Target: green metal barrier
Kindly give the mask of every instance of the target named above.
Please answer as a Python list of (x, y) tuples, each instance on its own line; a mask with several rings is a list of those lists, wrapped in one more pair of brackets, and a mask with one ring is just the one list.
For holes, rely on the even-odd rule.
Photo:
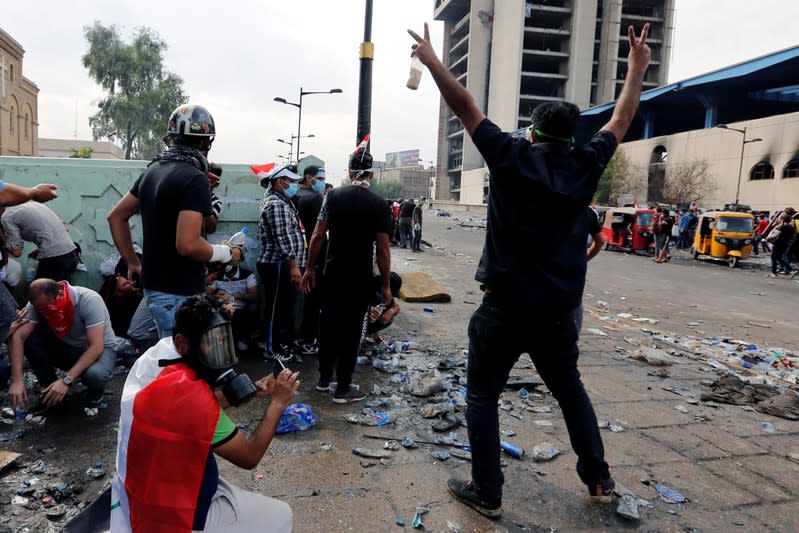
[[(65, 223), (72, 239), (80, 244), (88, 272), (76, 272), (74, 283), (97, 290), (103, 282), (98, 269), (100, 262), (115, 250), (106, 217), (113, 205), (125, 194), (147, 165), (147, 161), (23, 157), (5, 157), (0, 157), (0, 179), (23, 186), (30, 186), (46, 182), (59, 184), (59, 197), (47, 204)], [(264, 192), (255, 176), (246, 164), (222, 164), (223, 174), (220, 185), (214, 192), (223, 200), (225, 208), (216, 232), (208, 240), (216, 243), (228, 237), (246, 225), (250, 231), (246, 247), (247, 254), (245, 267), (254, 271), (258, 250), (258, 226), (259, 204)], [(26, 256), (33, 248), (32, 243), (27, 243), (20, 259), (24, 270), (36, 263)], [(135, 241), (141, 243), (141, 223), (137, 214), (131, 221)]]

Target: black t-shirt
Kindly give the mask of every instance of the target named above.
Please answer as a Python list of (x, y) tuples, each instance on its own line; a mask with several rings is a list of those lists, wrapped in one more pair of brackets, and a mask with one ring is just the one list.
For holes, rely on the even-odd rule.
[(404, 202), (400, 208), (400, 218), (411, 218), (414, 210), (416, 206), (415, 203), (408, 202)]
[(304, 228), (306, 244), (310, 242), (323, 201), (323, 195), (302, 187), (298, 191), (294, 199), (300, 220)]
[(617, 141), (611, 133), (600, 130), (587, 145), (572, 146), (566, 143), (547, 143), (531, 144), (527, 139), (514, 139), (486, 118), (473, 133), (473, 140), (490, 169), (487, 234), (483, 252), (475, 278), (511, 304), (535, 313), (566, 313), (576, 308), (581, 300), (586, 271), (585, 237), (589, 230), (586, 210), (596, 190), (599, 178), (616, 149)]
[(588, 230), (588, 234), (591, 236), (595, 235), (601, 232), (601, 226), (597, 212), (593, 208), (589, 207), (586, 210), (585, 215), (587, 220), (586, 222)]
[(187, 295), (202, 293), (205, 288), (205, 264), (179, 254), (176, 249), (176, 228), (179, 211), (195, 211), (208, 216), (211, 212), (211, 196), (208, 176), (189, 163), (181, 161), (159, 161), (150, 165), (134, 184), (129, 192), (139, 200), (143, 232), (142, 288), (160, 291), (172, 294)]
[(792, 223), (784, 224), (779, 227), (779, 235), (774, 242), (774, 246), (777, 248), (783, 249), (787, 247), (788, 243), (795, 240), (796, 234), (796, 228), (794, 222), (790, 222)]
[(325, 265), (325, 276), (338, 281), (362, 282), (368, 285), (371, 281), (373, 264), (373, 250), (377, 233), (392, 234), (393, 226), (390, 211), (382, 198), (367, 189), (356, 186), (342, 186), (329, 191), (324, 199), (318, 220), (327, 220), (329, 233), (328, 250)]
[(669, 237), (672, 235), (672, 231), (674, 224), (674, 219), (670, 215), (666, 215), (663, 219), (661, 231), (661, 235), (664, 235)]

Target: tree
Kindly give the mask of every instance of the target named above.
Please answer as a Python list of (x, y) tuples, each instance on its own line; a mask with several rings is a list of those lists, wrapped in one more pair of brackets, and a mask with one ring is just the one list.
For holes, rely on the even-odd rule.
[(187, 102), (188, 98), (183, 91), (183, 80), (177, 75), (164, 69), (162, 56), (167, 47), (166, 43), (150, 28), (137, 28), (129, 45), (123, 41), (116, 26), (104, 26), (97, 21), (92, 26), (84, 27), (84, 33), (89, 45), (89, 51), (82, 57), (83, 66), (88, 70), (90, 77), (108, 93), (97, 102), (99, 111), (89, 118), (94, 140), (105, 138), (112, 140), (115, 135), (120, 140), (125, 153), (125, 158), (149, 159), (159, 151), (169, 115), (177, 106)]
[(630, 163), (623, 151), (617, 150), (600, 178), (595, 198), (597, 203), (607, 205), (614, 205), (621, 194), (631, 194), (635, 196), (637, 192), (641, 191), (644, 186), (644, 181), (641, 171)]
[(377, 195), (387, 199), (397, 198), (402, 196), (403, 186), (399, 181), (393, 180), (384, 180), (373, 184), (370, 188)]
[(663, 200), (667, 203), (674, 205), (686, 205), (693, 202), (700, 203), (710, 199), (717, 188), (708, 172), (708, 164), (706, 160), (693, 160), (681, 163), (669, 164), (666, 169), (665, 181), (663, 191)]
[(94, 148), (88, 146), (84, 146), (77, 150), (75, 149), (71, 149), (73, 153), (68, 157), (73, 158), (77, 158), (90, 159)]

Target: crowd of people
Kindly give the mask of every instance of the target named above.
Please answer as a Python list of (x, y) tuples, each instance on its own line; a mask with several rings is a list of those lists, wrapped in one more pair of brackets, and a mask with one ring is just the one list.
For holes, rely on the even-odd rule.
[[(287, 166), (258, 174), (266, 191), (260, 207), (257, 276), (241, 267), (245, 249), (236, 238), (213, 245), (204, 237), (215, 228), (224, 207), (212, 191), (222, 172), (207, 160), (217, 130), (209, 111), (198, 105), (182, 105), (169, 116), (165, 150), (155, 157), (107, 217), (118, 255), (108, 259), (106, 295), (114, 294), (131, 319), (118, 325), (138, 334), (139, 349), (122, 389), (116, 471), (112, 484), (111, 526), (113, 531), (192, 530), (248, 531), (266, 526), (271, 531), (290, 531), (292, 512), (286, 503), (239, 489), (219, 478), (216, 455), (244, 468), (255, 468), (268, 448), (281, 415), (298, 392), (299, 375), (288, 367), (296, 355), (318, 354), (317, 391), (331, 391), (334, 403), (358, 402), (367, 394), (351, 382), (363, 333), (388, 326), (399, 310), (395, 300), (400, 281), (391, 271), (391, 241), (421, 252), (422, 210), (412, 201), (403, 202), (393, 218), (387, 202), (369, 190), (373, 171), (367, 143), (358, 146), (349, 161), (349, 183), (326, 191), (324, 169)], [(630, 27), (627, 78), (611, 119), (586, 145), (573, 144), (580, 109), (566, 102), (543, 103), (533, 111), (530, 139), (518, 139), (502, 131), (479, 110), (472, 97), (435, 55), (426, 24), (423, 37), (409, 31), (417, 44), (414, 54), (429, 69), (447, 104), (460, 119), (491, 172), (486, 243), (476, 276), (484, 296), (468, 327), (467, 428), (473, 458), (471, 480), (449, 479), (446, 487), (455, 498), (491, 518), (502, 515), (502, 475), (497, 405), (511, 369), (522, 353), (528, 353), (549, 390), (560, 404), (577, 460), (577, 472), (592, 499), (609, 502), (614, 488), (593, 408), (577, 370), (578, 317), (588, 259), (598, 252), (601, 240), (585, 250), (588, 235), (601, 239), (597, 218), (589, 206), (600, 177), (635, 115), (650, 54), (646, 24), (639, 38)], [(0, 305), (11, 307), (0, 330), (10, 329), (10, 400), (15, 410), (31, 406), (23, 373), (25, 358), (42, 386), (40, 404), (47, 409), (61, 404), (75, 381), (86, 385), (85, 402), (97, 403), (113, 373), (118, 340), (106, 301), (98, 292), (68, 283), (77, 265), (76, 248), (62, 235), (63, 227), (42, 202), (55, 198), (55, 185), (24, 189), (5, 182), (0, 190), (7, 249), (14, 255), (25, 239), (38, 245), (40, 270), (29, 288), (28, 303), (19, 311), (5, 287), (0, 287)], [(261, 421), (247, 437), (224, 411), (255, 397), (270, 397)], [(254, 381), (237, 369), (239, 353), (260, 342), (275, 371)], [(299, 342), (294, 342), (293, 302), (301, 293), (305, 303)], [(528, 222), (530, 213), (564, 222), (546, 232)], [(143, 236), (140, 249), (133, 242), (130, 220), (140, 214)], [(266, 301), (261, 329), (253, 306), (259, 300)]]

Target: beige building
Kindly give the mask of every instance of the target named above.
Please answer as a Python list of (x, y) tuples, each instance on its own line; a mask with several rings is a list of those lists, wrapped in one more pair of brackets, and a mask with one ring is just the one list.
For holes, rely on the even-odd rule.
[(23, 57), (25, 52), (21, 45), (7, 33), (0, 28), (0, 155), (17, 156), (38, 156), (38, 86), (23, 76)]
[(38, 155), (42, 157), (67, 158), (71, 157), (73, 153), (87, 146), (92, 149), (91, 156), (92, 159), (124, 159), (124, 150), (113, 143), (106, 141), (94, 141), (71, 139), (56, 139), (40, 138), (38, 141)]
[(431, 184), (436, 171), (432, 168), (424, 169), (420, 167), (414, 168), (403, 168), (381, 169), (376, 166), (373, 181), (377, 183), (388, 181), (394, 181), (402, 184), (402, 191), (399, 197), (406, 198), (430, 198)]
[[(799, 207), (799, 112), (728, 124), (728, 129), (706, 128), (625, 143), (620, 148), (632, 166), (642, 177), (642, 183), (651, 188), (653, 177), (663, 172), (661, 183), (669, 179), (670, 170), (681, 164), (693, 164), (699, 160), (708, 163), (708, 175), (716, 191), (701, 206), (709, 208), (721, 208), (726, 204), (735, 202), (740, 182), (739, 203), (751, 206), (754, 211), (763, 210), (773, 212), (788, 206)], [(630, 191), (643, 201), (653, 197), (653, 191), (642, 190)], [(731, 129), (746, 130), (746, 140), (761, 139), (761, 141), (743, 143), (744, 135)]]
[[(445, 21), (442, 59), (459, 81), (467, 87), (482, 110), (506, 132), (530, 126), (529, 118), (534, 107), (542, 102), (571, 101), (582, 109), (614, 100), (621, 89), (626, 72), (626, 58), (629, 51), (625, 29), (631, 24), (639, 28), (648, 21), (651, 25), (649, 43), (652, 50), (652, 63), (644, 83), (646, 89), (666, 83), (673, 36), (674, 0), (549, 0), (545, 2), (518, 0), (435, 0), (435, 19)], [(457, 119), (442, 101), (439, 118), (438, 171), (433, 198), (440, 200), (456, 200), (468, 204), (483, 204), (487, 190), (487, 173), (482, 158)]]

